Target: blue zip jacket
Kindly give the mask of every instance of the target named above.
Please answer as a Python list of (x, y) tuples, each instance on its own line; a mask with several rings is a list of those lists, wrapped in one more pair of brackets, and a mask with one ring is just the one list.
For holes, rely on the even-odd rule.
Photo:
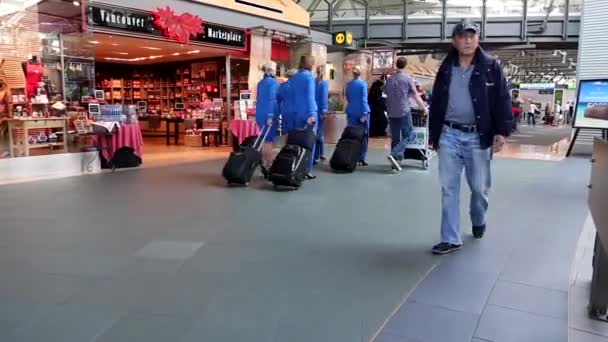
[(266, 75), (257, 85), (256, 115), (256, 121), (259, 126), (263, 128), (266, 124), (266, 122), (269, 118), (273, 118), (278, 114), (279, 110), (277, 102), (277, 95), (279, 87), (279, 82), (274, 77)]
[(345, 111), (349, 122), (360, 122), (361, 117), (369, 115), (370, 109), (368, 102), (368, 90), (367, 83), (359, 78), (355, 78), (348, 83), (346, 87), (346, 92), (347, 106)]
[(316, 102), (318, 109), (319, 115), (322, 115), (323, 113), (328, 111), (329, 83), (327, 80), (316, 80), (316, 92), (315, 96)]
[(305, 128), (307, 119), (313, 117), (318, 120), (318, 111), (315, 99), (315, 80), (313, 74), (308, 70), (304, 69), (300, 69), (299, 72), (290, 79), (293, 95), (293, 106), (295, 123), (298, 127), (293, 128), (300, 129)]
[[(493, 137), (498, 134), (507, 137), (511, 134), (513, 118), (511, 106), (511, 98), (507, 83), (501, 67), (495, 59), (486, 53), (479, 47), (474, 58), (474, 67), (469, 86), (476, 118), (476, 123), (480, 139), (481, 148), (490, 148), (493, 144)], [(458, 53), (454, 48), (442, 63), (437, 74), (433, 88), (429, 122), (430, 136), (433, 146), (438, 146), (446, 115), (449, 95), (449, 88), (451, 77), (451, 66), (458, 63)]]

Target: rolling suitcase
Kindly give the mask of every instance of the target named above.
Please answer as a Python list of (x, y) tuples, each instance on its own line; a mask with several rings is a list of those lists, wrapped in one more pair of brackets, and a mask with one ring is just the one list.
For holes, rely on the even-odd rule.
[(307, 171), (307, 166), (312, 154), (311, 150), (305, 148), (297, 145), (290, 145), (288, 144), (283, 147), (275, 159), (270, 170), (269, 180), (276, 186), (282, 186), (291, 187), (296, 189), (300, 187)]
[(257, 167), (260, 165), (262, 156), (261, 153), (261, 149), (268, 133), (271, 127), (267, 127), (264, 134), (259, 135), (255, 140), (252, 146), (242, 145), (239, 151), (231, 153), (222, 171), (223, 176), (229, 185), (234, 184), (247, 186), (251, 179)]
[(338, 142), (330, 160), (330, 166), (334, 171), (348, 173), (352, 173), (356, 168), (358, 162), (360, 158), (362, 146), (362, 142), (358, 140), (350, 139), (340, 139)]
[(365, 138), (366, 128), (362, 126), (347, 126), (338, 142), (330, 160), (330, 166), (334, 171), (347, 173), (351, 173), (355, 170), (360, 157), (364, 136)]
[(276, 186), (285, 186), (295, 188), (299, 188), (307, 172), (307, 166), (312, 156), (312, 150), (316, 141), (316, 137), (312, 129), (307, 128), (300, 130), (295, 130), (289, 133), (287, 137), (287, 144), (281, 150), (275, 159), (270, 170), (269, 180)]

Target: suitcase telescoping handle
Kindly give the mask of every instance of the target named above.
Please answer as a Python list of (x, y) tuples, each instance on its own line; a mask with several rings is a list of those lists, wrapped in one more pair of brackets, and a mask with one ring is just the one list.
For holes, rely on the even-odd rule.
[(258, 151), (261, 151), (264, 142), (271, 129), (271, 125), (265, 125), (260, 133), (264, 133), (259, 135), (258, 135), (252, 147)]

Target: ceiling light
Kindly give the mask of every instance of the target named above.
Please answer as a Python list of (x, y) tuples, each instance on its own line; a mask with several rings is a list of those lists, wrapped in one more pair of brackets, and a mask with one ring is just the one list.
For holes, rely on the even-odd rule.
[(128, 55), (128, 53), (124, 52), (112, 52), (115, 54), (124, 55)]
[(75, 0), (75, 1), (72, 2), (74, 6), (80, 6), (80, 2)]
[(181, 54), (178, 52), (171, 54), (174, 56), (178, 56)]
[(115, 43), (110, 44), (113, 46), (119, 46), (119, 44)]
[(150, 50), (161, 50), (161, 48), (153, 47), (149, 47), (146, 46), (142, 47), (142, 48)]
[(98, 41), (89, 41), (89, 43), (94, 44), (100, 44), (100, 42)]

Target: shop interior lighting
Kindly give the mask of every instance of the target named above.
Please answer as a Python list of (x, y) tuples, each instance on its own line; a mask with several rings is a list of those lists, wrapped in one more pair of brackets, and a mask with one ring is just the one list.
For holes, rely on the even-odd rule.
[(150, 50), (154, 50), (157, 51), (162, 49), (157, 47), (151, 47), (146, 46), (142, 47), (142, 48)]

